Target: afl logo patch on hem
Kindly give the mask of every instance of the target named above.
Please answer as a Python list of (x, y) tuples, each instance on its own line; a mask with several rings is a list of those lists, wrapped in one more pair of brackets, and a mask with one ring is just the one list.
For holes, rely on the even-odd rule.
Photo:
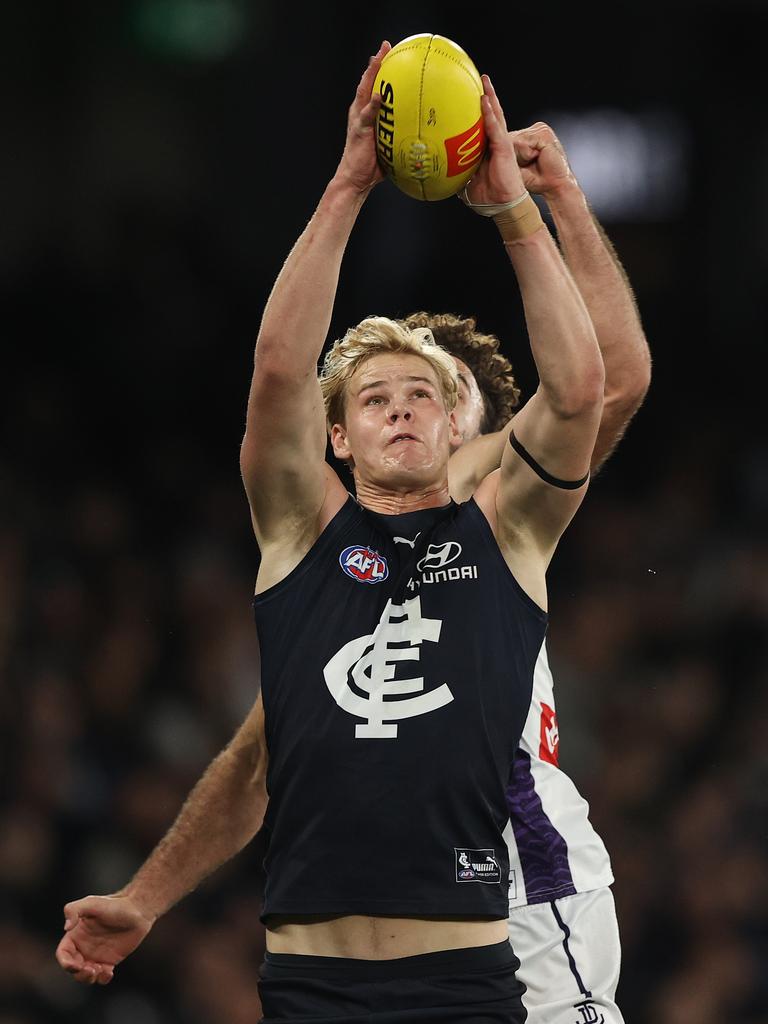
[(491, 848), (482, 849), (454, 848), (455, 857), (456, 877), (456, 882), (468, 882), (473, 881), (492, 884), (501, 882), (501, 871), (495, 855), (495, 850)]
[(358, 545), (354, 545), (344, 549), (339, 556), (339, 563), (344, 572), (353, 579), (361, 583), (376, 584), (388, 578), (389, 572), (386, 559), (370, 548)]

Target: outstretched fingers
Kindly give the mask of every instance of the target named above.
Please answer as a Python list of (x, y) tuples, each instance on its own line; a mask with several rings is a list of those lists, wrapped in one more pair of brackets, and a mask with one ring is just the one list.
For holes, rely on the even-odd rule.
[(356, 95), (352, 106), (354, 113), (361, 114), (364, 108), (370, 103), (375, 80), (384, 58), (391, 48), (391, 44), (385, 40), (381, 44), (377, 52), (369, 58), (369, 63), (362, 76), (356, 91)]
[[(507, 135), (507, 127), (504, 113), (494, 88), (488, 75), (483, 75), (482, 79), (484, 90), (482, 101), (486, 124), (486, 130), (493, 141), (497, 141), (503, 135)], [(496, 137), (491, 136), (491, 130)]]
[(382, 102), (380, 94), (373, 91), (377, 75), (384, 58), (391, 48), (390, 42), (384, 40), (376, 54), (370, 56), (368, 66), (362, 76), (349, 112), (349, 125), (351, 130), (359, 135), (367, 134), (374, 125)]

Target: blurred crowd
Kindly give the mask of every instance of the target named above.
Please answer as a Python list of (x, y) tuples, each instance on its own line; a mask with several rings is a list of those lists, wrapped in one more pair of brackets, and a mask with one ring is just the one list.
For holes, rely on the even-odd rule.
[[(3, 350), (0, 391), (0, 1024), (254, 1024), (261, 1016), (256, 981), (264, 950), (260, 837), (163, 918), (105, 989), (76, 985), (53, 960), (67, 900), (121, 888), (167, 829), (189, 790), (247, 713), (258, 689), (258, 648), (250, 607), (258, 558), (238, 468), (254, 329), (273, 278), (338, 157), (349, 94), (347, 72), (361, 51), (361, 21), (275, 4), (191, 4), (250, 13), (250, 36), (231, 64), (158, 57), (137, 46), (129, 22), (92, 0), (76, 12), (66, 5), (10, 4), (11, 27), (1, 35), (4, 93), (22, 100), (7, 126), (9, 185), (1, 191), (0, 312)], [(765, 344), (766, 204), (762, 190), (768, 150), (756, 83), (766, 31), (743, 12), (763, 5), (729, 0), (718, 23), (672, 5), (634, 10), (632, 44), (621, 27), (610, 46), (584, 25), (585, 6), (569, 8), (573, 33), (548, 9), (526, 11), (525, 35), (537, 45), (519, 47), (520, 15), (512, 7), (491, 34), (482, 19), (447, 20), (448, 5), (407, 5), (413, 26), (371, 7), (365, 21), (395, 39), (433, 24), (506, 75), (506, 92), (538, 118), (549, 107), (676, 102), (695, 140), (688, 207), (677, 222), (608, 225), (636, 291), (656, 366), (649, 396), (621, 447), (593, 483), (550, 568), (550, 653), (559, 712), (561, 762), (590, 803), (592, 820), (611, 853), (624, 958), (618, 1000), (629, 1024), (768, 1024), (768, 450), (759, 362)], [(336, 313), (341, 329), (374, 311), (399, 316), (421, 308), (475, 315), (508, 345), (526, 394), (535, 385), (506, 264), (459, 203), (414, 205), (381, 189), (350, 244)], [(733, 146), (712, 148), (713, 128), (724, 123)], [(312, 125), (312, 150), (298, 145), (302, 125)], [(279, 84), (284, 123), (269, 104)], [(175, 7), (136, 1), (133, 12)], [(268, 155), (280, 137), (279, 175)]]
[[(121, 887), (166, 829), (201, 770), (230, 737), (258, 692), (258, 650), (249, 608), (257, 556), (236, 467), (208, 463), (205, 454), (176, 448), (173, 462), (147, 458), (126, 484), (108, 472), (61, 487), (56, 475), (24, 480), (17, 464), (0, 465), (0, 652), (3, 779), (0, 827), (0, 1024), (251, 1024), (260, 1018), (256, 979), (264, 946), (260, 924), (261, 850), (259, 839), (164, 918), (107, 989), (77, 986), (54, 963), (64, 901)], [(768, 1024), (768, 875), (766, 871), (768, 679), (768, 544), (763, 526), (768, 508), (768, 450), (754, 441), (731, 459), (718, 446), (717, 432), (702, 427), (648, 461), (648, 478), (622, 481), (609, 464), (596, 481), (553, 566), (550, 646), (559, 703), (563, 762), (592, 804), (592, 818), (612, 853), (624, 954), (620, 999), (629, 1024)], [(179, 466), (194, 464), (195, 486), (180, 488)]]

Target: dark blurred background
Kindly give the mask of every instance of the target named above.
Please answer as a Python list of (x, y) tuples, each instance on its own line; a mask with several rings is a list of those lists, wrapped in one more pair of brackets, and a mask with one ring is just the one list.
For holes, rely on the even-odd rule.
[[(238, 725), (256, 695), (256, 643), (249, 610), (257, 557), (237, 465), (254, 340), (271, 283), (335, 167), (343, 145), (346, 111), (360, 74), (379, 41), (430, 30), (455, 38), (493, 79), (513, 127), (550, 120), (633, 282), (654, 358), (652, 389), (623, 444), (593, 486), (552, 567), (550, 644), (560, 712), (562, 761), (588, 799), (612, 855), (625, 958), (619, 996), (628, 1024), (768, 1023), (767, 812), (768, 644), (768, 441), (764, 427), (768, 208), (768, 135), (763, 93), (768, 16), (763, 2), (475, 6), (428, 4), (294, 6), (253, 0), (133, 0), (63, 4), (32, 1), (3, 6), (0, 39), (2, 98), (0, 461), (0, 1024), (250, 1024), (259, 1018), (256, 976), (261, 954), (259, 840), (164, 919), (106, 990), (77, 987), (53, 962), (65, 900), (121, 887), (168, 826), (191, 785)], [(365, 207), (345, 259), (333, 335), (370, 312), (400, 316), (418, 308), (477, 315), (481, 329), (499, 334), (528, 395), (535, 383), (516, 286), (493, 231), (454, 200), (421, 205), (384, 183)]]

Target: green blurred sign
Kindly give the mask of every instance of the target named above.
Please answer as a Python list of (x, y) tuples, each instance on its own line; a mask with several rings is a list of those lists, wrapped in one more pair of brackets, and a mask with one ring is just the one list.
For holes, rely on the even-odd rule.
[(198, 61), (216, 61), (228, 57), (237, 47), (245, 33), (245, 16), (242, 3), (237, 0), (135, 0), (130, 14), (133, 28), (142, 47), (160, 56)]

